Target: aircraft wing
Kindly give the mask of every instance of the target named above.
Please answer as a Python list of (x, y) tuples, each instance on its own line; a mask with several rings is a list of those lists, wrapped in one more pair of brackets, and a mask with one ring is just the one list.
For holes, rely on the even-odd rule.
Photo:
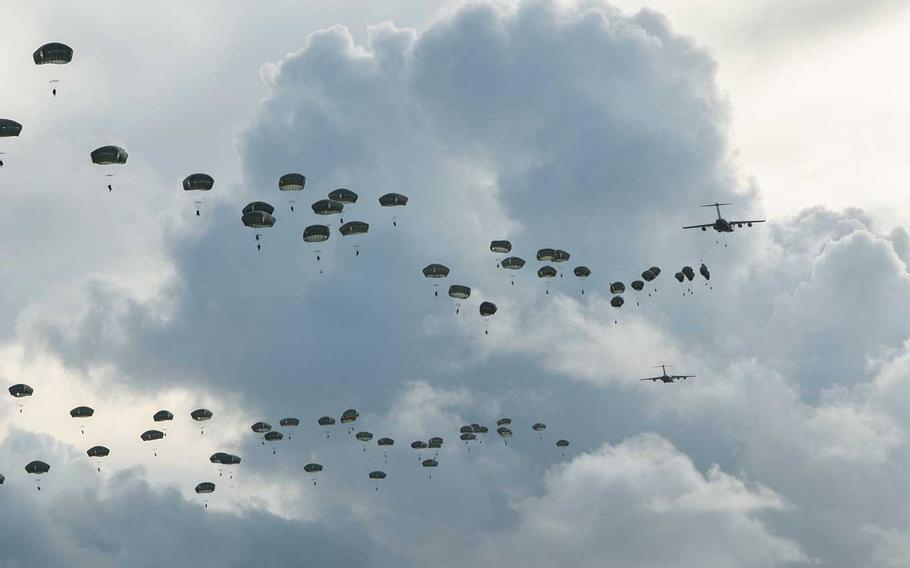
[(642, 381), (656, 381), (662, 379), (662, 377), (653, 377), (651, 378), (647, 378), (639, 379)]
[(683, 229), (702, 228), (709, 228), (714, 226), (714, 223), (709, 223), (705, 224), (702, 224), (682, 227)]
[(696, 376), (694, 375), (671, 375), (672, 380), (673, 379), (682, 379), (693, 378)]
[(765, 221), (767, 220), (764, 219), (760, 220), (751, 220), (733, 221), (729, 221), (730, 225), (749, 224), (767, 222)]

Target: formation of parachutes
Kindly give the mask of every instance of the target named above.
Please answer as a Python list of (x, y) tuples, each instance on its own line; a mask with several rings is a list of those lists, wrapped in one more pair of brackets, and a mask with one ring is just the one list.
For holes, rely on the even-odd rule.
[[(356, 409), (346, 409), (337, 420), (330, 416), (323, 416), (315, 420), (316, 425), (322, 429), (326, 438), (331, 438), (331, 431), (338, 424), (346, 428), (346, 434), (361, 444), (363, 453), (373, 444), (382, 449), (384, 460), (388, 463), (389, 451), (396, 443), (394, 438), (386, 436), (380, 437), (373, 443), (374, 435), (371, 431), (357, 429), (357, 424), (360, 414)], [(284, 417), (277, 421), (283, 432), (274, 428), (268, 421), (258, 421), (250, 424), (250, 431), (259, 437), (263, 445), (273, 445), (280, 441), (293, 439), (292, 431), (301, 427), (301, 420), (296, 417)], [(428, 478), (432, 479), (432, 469), (440, 466), (439, 453), (446, 440), (441, 436), (433, 436), (425, 440), (410, 441), (410, 449), (415, 450), (418, 464), (428, 471)], [(459, 428), (459, 438), (469, 453), (475, 444), (481, 446), (490, 428), (477, 422)], [(229, 480), (234, 479), (230, 467), (242, 464), (242, 457), (232, 453), (219, 451), (209, 456), (209, 462), (218, 466), (218, 477), (222, 477), (227, 470)], [(33, 460), (25, 466), (26, 473), (35, 475), (36, 489), (40, 492), (42, 476), (50, 471), (51, 466), (43, 460)], [(95, 445), (88, 448), (85, 453), (95, 464), (97, 471), (101, 472), (103, 460), (111, 454), (111, 449), (103, 445)], [(85, 421), (95, 416), (95, 409), (81, 404), (70, 410), (70, 416), (79, 421), (80, 431), (85, 436)], [(496, 433), (507, 447), (513, 435), (511, 418), (504, 417), (496, 420)], [(199, 408), (189, 412), (190, 419), (201, 426), (200, 433), (204, 435), (204, 424), (214, 417), (214, 412), (206, 408)], [(26, 384), (20, 383), (8, 387), (9, 394), (18, 401), (34, 396), (34, 389)], [(166, 438), (166, 431), (150, 428), (139, 435), (141, 442), (154, 445)], [(326, 468), (322, 463), (310, 462), (303, 467), (303, 471), (311, 477), (313, 485), (317, 485), (317, 476)], [(152, 415), (153, 423), (166, 423), (175, 420), (175, 414), (163, 408)], [(207, 495), (215, 492), (217, 484), (213, 481), (201, 481), (194, 488), (196, 494)], [(367, 478), (376, 482), (375, 490), (379, 490), (379, 481), (386, 479), (387, 473), (381, 469), (368, 472)], [(537, 421), (529, 428), (542, 441), (547, 425)], [(560, 439), (553, 443), (564, 458), (566, 448), (571, 444), (565, 439)], [(6, 477), (0, 473), (0, 485), (5, 483)], [(277, 455), (278, 447), (272, 446), (272, 453)], [(158, 450), (155, 446), (154, 455), (158, 456)]]
[[(302, 238), (313, 250), (317, 264), (322, 261), (319, 244), (329, 240), (336, 229), (339, 237), (351, 241), (355, 257), (360, 255), (359, 242), (370, 232), (370, 223), (357, 219), (344, 221), (348, 213), (358, 212), (363, 206), (357, 193), (349, 188), (337, 188), (312, 202), (310, 207), (314, 215), (327, 219), (337, 217), (337, 226), (327, 222), (310, 224), (303, 229)], [(253, 230), (257, 249), (261, 250), (262, 232), (277, 224), (276, 208), (266, 201), (252, 201), (242, 208), (240, 218), (242, 225)], [(533, 257), (540, 264), (535, 271), (548, 296), (553, 279), (565, 277), (562, 268), (571, 258), (571, 253), (557, 248), (540, 248)], [(375, 440), (372, 432), (355, 428), (359, 414), (354, 408), (342, 413), (338, 421), (365, 451), (374, 444), (381, 449), (387, 464), (390, 449), (396, 445), (394, 438), (385, 435)], [(276, 453), (281, 442), (293, 439), (293, 432), (302, 423), (297, 417), (284, 417), (277, 421), (283, 433), (264, 420), (253, 423), (249, 429)], [(116, 145), (106, 145), (89, 152), (90, 163), (102, 167), (108, 191), (113, 191), (114, 171), (128, 162), (128, 150)], [(525, 259), (514, 254), (512, 241), (503, 239), (490, 241), (489, 249), (496, 256), (496, 268), (504, 271), (513, 287), (527, 264)], [(417, 453), (418, 462), (432, 478), (432, 471), (440, 466), (439, 451), (444, 445), (444, 437), (435, 436), (410, 442), (410, 448)], [(201, 216), (202, 195), (214, 189), (216, 181), (209, 173), (197, 172), (186, 175), (182, 182), (183, 190), (194, 195), (195, 215)], [(61, 43), (48, 43), (35, 50), (33, 58), (36, 65), (66, 65), (73, 60), (73, 49)], [(155, 456), (167, 435), (167, 424), (176, 418), (169, 410), (160, 410), (151, 417), (156, 426), (139, 434), (141, 443), (150, 445)], [(289, 197), (288, 204), (291, 213), (296, 212), (297, 197), (307, 188), (307, 177), (297, 171), (278, 176), (276, 189)], [(651, 265), (627, 284), (636, 295), (635, 304), (640, 304), (640, 293), (654, 294), (661, 269)], [(478, 422), (461, 426), (457, 435), (468, 451), (482, 444), (491, 429)], [(400, 193), (387, 193), (378, 197), (378, 205), (389, 212), (392, 226), (398, 227), (398, 217), (392, 212), (408, 205), (409, 197)], [(430, 263), (422, 269), (423, 276), (434, 284), (434, 296), (439, 296), (439, 287), (451, 274), (450, 267), (440, 263)], [(454, 283), (443, 289), (456, 304), (455, 313), (460, 314), (464, 304), (472, 295), (472, 288), (464, 283)], [(227, 468), (241, 465), (241, 456), (219, 450), (209, 457), (210, 463)], [(626, 283), (614, 280), (609, 285), (611, 307), (618, 309), (625, 305)], [(22, 414), (24, 401), (34, 395), (34, 388), (21, 382), (8, 388)], [(76, 406), (70, 412), (84, 436), (86, 425), (94, 418), (95, 410), (87, 406)], [(0, 138), (16, 138), (22, 133), (23, 125), (9, 118), (0, 118)], [(514, 433), (511, 418), (497, 419), (494, 432), (507, 446)], [(100, 473), (103, 460), (111, 454), (111, 449), (103, 445), (93, 445), (86, 450), (86, 457), (94, 461)], [(41, 476), (50, 473), (51, 465), (36, 459), (25, 466), (26, 473), (35, 476), (39, 492)], [(206, 425), (215, 415), (210, 409), (198, 408), (188, 414), (204, 435)], [(580, 294), (585, 296), (585, 281), (593, 275), (590, 267), (579, 263), (572, 268), (571, 274), (578, 281)], [(693, 293), (690, 284), (696, 277), (692, 266), (685, 266), (673, 276), (686, 287), (683, 295)], [(477, 311), (483, 320), (494, 317), (499, 308), (492, 301), (482, 300)], [(329, 439), (337, 421), (332, 416), (323, 416), (314, 421)], [(324, 464), (312, 462), (305, 465), (302, 470), (311, 477), (314, 485), (325, 468)], [(195, 493), (204, 496), (216, 492), (216, 482), (202, 480), (194, 488)], [(372, 470), (365, 476), (376, 483), (376, 490), (388, 474), (382, 470)], [(529, 428), (541, 441), (548, 426), (538, 421)], [(570, 443), (562, 437), (553, 443), (563, 456)], [(708, 287), (711, 276), (708, 268), (703, 262), (698, 270)], [(60, 81), (55, 76), (49, 79), (53, 96), (57, 96)], [(0, 485), (7, 479), (0, 474)]]

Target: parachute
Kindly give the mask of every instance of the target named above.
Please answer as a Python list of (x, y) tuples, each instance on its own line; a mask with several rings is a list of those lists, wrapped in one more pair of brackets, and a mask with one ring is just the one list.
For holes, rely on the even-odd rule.
[(469, 441), (474, 440), (476, 439), (476, 435), (474, 433), (470, 432), (465, 432), (459, 435), (461, 440), (466, 442)]
[(317, 225), (319, 224), (306, 227), (303, 233), (303, 241), (310, 243), (316, 243), (323, 242), (329, 239), (330, 235), (329, 227), (325, 225)]
[(3, 485), (5, 482), (5, 476), (1, 474), (0, 475), (0, 485)]
[(643, 290), (644, 286), (644, 282), (641, 280), (635, 280), (631, 282), (631, 286), (634, 290), (639, 291)]
[(649, 271), (654, 274), (655, 277), (659, 276), (661, 272), (660, 268), (656, 266), (653, 266), (648, 268), (648, 272)]
[(195, 490), (196, 494), (209, 494), (215, 492), (215, 484), (211, 482), (203, 482), (196, 485)]
[(312, 207), (313, 212), (319, 215), (327, 215), (340, 214), (343, 210), (343, 204), (339, 202), (326, 199), (322, 199), (312, 204), (311, 209)]
[(16, 398), (20, 398), (32, 396), (34, 392), (33, 388), (26, 384), (21, 383), (10, 386), (8, 390), (11, 396)]
[(556, 249), (554, 253), (552, 260), (552, 262), (557, 263), (565, 262), (569, 260), (571, 256), (568, 252), (560, 249)]
[(506, 258), (500, 263), (503, 268), (511, 270), (518, 270), (522, 268), (525, 264), (525, 260), (519, 257), (512, 256)]
[(263, 434), (271, 431), (272, 427), (270, 424), (261, 421), (255, 423), (251, 426), (251, 430), (255, 433), (259, 434)]
[(539, 278), (551, 278), (557, 276), (557, 270), (553, 267), (549, 265), (546, 265), (537, 270), (537, 274)]
[(486, 301), (482, 302), (479, 308), (480, 315), (483, 317), (487, 317), (493, 315), (497, 312), (497, 306), (491, 302)]
[(269, 441), (279, 441), (283, 439), (284, 435), (278, 431), (272, 430), (264, 434), (264, 440)]
[(299, 418), (291, 417), (283, 418), (279, 421), (280, 426), (284, 427), (293, 426), (299, 426), (300, 422)]
[(710, 272), (707, 266), (703, 263), (702, 263), (699, 269), (700, 274), (706, 279), (704, 280), (710, 280)]
[(158, 430), (148, 430), (141, 434), (140, 438), (144, 441), (149, 441), (160, 440), (165, 437), (164, 433)]
[(318, 463), (308, 463), (303, 468), (306, 473), (312, 474), (313, 484), (315, 487), (317, 483), (315, 474), (323, 471), (323, 466)]
[(342, 203), (343, 204), (354, 204), (358, 199), (358, 194), (351, 190), (344, 188), (339, 188), (329, 193), (328, 196), (329, 200)]
[(279, 191), (301, 191), (305, 188), (306, 178), (303, 174), (297, 173), (288, 173), (279, 177), (278, 185)]
[(33, 60), (36, 65), (57, 64), (66, 64), (71, 62), (73, 57), (73, 49), (65, 44), (54, 42), (40, 46), (33, 54)]
[(213, 416), (212, 411), (204, 408), (200, 408), (191, 412), (190, 415), (193, 420), (199, 422), (206, 421), (210, 420)]
[(160, 410), (153, 415), (153, 419), (155, 422), (172, 421), (174, 417), (173, 413), (169, 411), (165, 410)]
[(22, 128), (22, 124), (10, 119), (0, 118), (0, 137), (17, 137), (20, 135)]
[(500, 426), (511, 425), (512, 421), (510, 418), (501, 418), (496, 421), (497, 426)]
[(591, 270), (585, 266), (581, 265), (574, 268), (573, 272), (576, 277), (583, 278), (588, 278), (591, 274)]
[(359, 416), (358, 410), (353, 409), (349, 409), (344, 411), (342, 415), (340, 420), (341, 424), (348, 424), (356, 421)]
[(694, 278), (694, 271), (690, 266), (686, 266), (682, 268), (682, 273), (686, 278), (687, 280), (691, 282)]
[(685, 277), (683, 273), (682, 272), (679, 272), (675, 273), (674, 277), (681, 283), (684, 281)]
[[(274, 207), (266, 202), (258, 201), (250, 203), (242, 209), (242, 221), (243, 225), (249, 228), (256, 229), (270, 228), (275, 225), (276, 219), (273, 215), (274, 211)], [(260, 238), (260, 234), (256, 232), (255, 237), (257, 244), (257, 250), (261, 250)]]
[(378, 446), (390, 446), (394, 445), (394, 440), (390, 438), (386, 437), (382, 438), (380, 438), (377, 442)]
[(649, 282), (653, 281), (656, 277), (654, 273), (649, 270), (646, 270), (641, 273), (641, 277), (645, 282)]
[[(202, 173), (195, 173), (186, 177), (183, 181), (183, 187), (184, 191), (210, 191), (214, 185), (214, 178), (208, 174)], [(201, 200), (193, 202), (196, 204), (195, 216), (200, 216), (200, 210)]]
[(536, 257), (538, 261), (542, 261), (547, 262), (553, 261), (556, 255), (556, 251), (551, 248), (543, 248), (538, 250)]
[[(90, 156), (93, 163), (97, 165), (122, 165), (126, 163), (128, 158), (128, 154), (125, 149), (117, 146), (110, 145), (100, 147), (91, 152)], [(107, 189), (112, 192), (112, 184), (108, 182)], [(113, 177), (113, 174), (108, 174), (107, 177)]]
[[(449, 268), (444, 265), (436, 263), (432, 263), (423, 268), (422, 272), (425, 278), (438, 279), (447, 277), (450, 271)], [(438, 291), (434, 291), (434, 296), (438, 296)], [(434, 288), (438, 286), (435, 283)]]
[(565, 456), (565, 448), (569, 446), (570, 445), (568, 441), (564, 439), (561, 439), (556, 442), (556, 446), (562, 450), (562, 456)]
[[(372, 432), (362, 431), (355, 434), (355, 438), (359, 441), (366, 443), (372, 440), (373, 436)], [(364, 446), (364, 452), (366, 449)]]
[(539, 422), (532, 425), (532, 430), (536, 432), (541, 432), (545, 430), (547, 426), (545, 425), (547, 424), (539, 423)]
[(355, 236), (355, 242), (354, 246), (355, 256), (359, 256), (359, 246), (357, 243), (356, 237), (367, 233), (369, 229), (369, 223), (358, 221), (352, 221), (343, 224), (339, 229), (342, 236)]
[(110, 454), (110, 450), (104, 446), (97, 445), (92, 447), (87, 450), (87, 456), (91, 458), (95, 458), (97, 470), (100, 474), (101, 470), (100, 463), (100, 458), (106, 457)]
[(624, 305), (624, 300), (622, 296), (617, 295), (612, 298), (610, 304), (611, 302), (611, 306), (618, 309)]
[[(438, 465), (438, 461), (435, 459), (426, 459), (421, 462), (423, 468), (436, 468)], [(432, 474), (429, 474), (428, 478), (432, 479)]]
[(335, 419), (331, 417), (327, 416), (323, 416), (317, 420), (318, 425), (323, 426), (330, 426), (335, 424)]
[[(385, 472), (376, 470), (378, 471), (373, 471), (369, 473), (369, 479), (374, 480), (383, 480), (388, 476)], [(378, 491), (379, 487), (377, 482), (375, 489)]]
[(618, 281), (610, 284), (609, 288), (611, 293), (615, 295), (624, 293), (625, 287), (623, 283)]
[(433, 437), (428, 440), (427, 447), (431, 449), (440, 449), (444, 443), (444, 439), (440, 437)]
[(506, 445), (508, 438), (512, 437), (512, 431), (508, 428), (504, 426), (500, 426), (502, 427), (497, 428), (497, 432), (501, 437)]
[(490, 246), (490, 250), (495, 253), (500, 254), (508, 254), (512, 249), (512, 244), (507, 240), (492, 240)]
[(73, 408), (70, 412), (71, 417), (76, 418), (87, 418), (93, 416), (95, 410), (86, 406), (80, 406)]
[(456, 314), (460, 312), (461, 302), (469, 298), (471, 293), (471, 288), (463, 285), (453, 285), (449, 287), (448, 292), (449, 297), (458, 300), (457, 305)]
[[(39, 460), (35, 460), (28, 463), (25, 467), (25, 471), (29, 474), (38, 475), (42, 475), (48, 473), (50, 469), (50, 465), (45, 462)], [(40, 484), (40, 478), (38, 478), (36, 486), (38, 491), (41, 491)]]
[(387, 193), (379, 198), (379, 202), (382, 207), (391, 207), (406, 206), (408, 201), (408, 197), (404, 195), (396, 193)]

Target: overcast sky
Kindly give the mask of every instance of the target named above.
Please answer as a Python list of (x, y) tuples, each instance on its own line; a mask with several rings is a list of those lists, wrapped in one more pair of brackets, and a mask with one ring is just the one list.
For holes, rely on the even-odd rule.
[[(902, 183), (910, 172), (902, 134), (910, 127), (910, 85), (902, 73), (910, 11), (903, 2), (783, 1), (452, 2), (444, 1), (227, 3), (210, 0), (110, 8), (109, 3), (13, 1), (3, 7), (8, 29), (0, 61), (0, 116), (23, 123), (20, 137), (0, 139), (5, 262), (0, 267), (0, 376), (35, 387), (34, 397), (0, 405), (3, 532), (0, 566), (322, 565), (409, 566), (609, 566), (642, 567), (903, 566), (910, 555), (910, 489), (902, 482), (910, 465), (910, 242)], [(370, 232), (355, 242), (336, 233), (318, 248), (301, 240), (302, 228), (320, 221), (308, 206), (339, 186), (361, 194), (343, 218), (370, 222)], [(727, 218), (768, 218), (768, 223), (721, 237), (678, 227), (713, 220), (698, 204), (728, 201)], [(397, 441), (389, 452), (357, 442), (340, 425), (326, 433), (315, 420), (353, 407), (362, 412), (357, 427)], [(507, 447), (493, 434), (469, 449), (457, 439), (459, 426), (476, 421), (492, 427), (500, 416), (512, 417), (515, 434)], [(276, 205), (276, 227), (260, 231), (262, 251), (240, 221), (240, 208), (256, 199)], [(630, 281), (655, 264), (663, 273), (644, 293), (627, 292), (622, 310), (610, 306), (609, 282)], [(297, 415), (302, 426), (272, 448), (263, 446), (248, 426)], [(505, 237), (528, 263), (512, 284), (489, 250), (489, 241)], [(34, 66), (30, 53), (49, 40), (71, 44), (76, 54), (68, 66)], [(536, 249), (565, 248), (573, 258), (550, 283), (537, 279)], [(409, 443), (433, 436), (447, 440), (430, 478)], [(123, 145), (131, 154), (125, 166), (93, 166), (88, 153), (105, 144)], [(177, 415), (160, 444), (142, 443), (139, 437), (162, 407)], [(663, 362), (697, 378), (676, 384), (639, 382)], [(197, 171), (212, 174), (216, 187), (201, 198), (181, 190), (182, 178)], [(291, 197), (277, 190), (277, 177), (291, 170), (307, 175), (307, 189)], [(672, 273), (705, 262), (712, 280), (679, 285)], [(237, 452), (244, 462), (230, 472), (208, 463), (213, 451)], [(376, 198), (392, 190), (410, 196), (408, 207), (389, 213)], [(433, 261), (452, 268), (437, 289), (419, 271)], [(52, 465), (39, 490), (23, 466), (36, 458)], [(459, 311), (444, 290), (455, 283), (473, 287)], [(216, 413), (202, 434), (188, 412), (203, 405)], [(95, 407), (96, 415), (80, 424), (68, 414), (78, 404)], [(110, 447), (111, 455), (97, 463), (84, 454), (95, 443)], [(202, 480), (218, 485), (206, 501), (192, 490)], [(486, 321), (476, 312), (485, 299), (500, 309)], [(326, 466), (314, 480), (302, 467), (313, 460)], [(592, 268), (585, 282), (571, 275), (578, 263)], [(572, 440), (565, 456), (554, 445), (559, 437)], [(389, 473), (379, 484), (367, 478), (373, 469)], [(549, 425), (541, 437), (530, 430), (538, 420)]]

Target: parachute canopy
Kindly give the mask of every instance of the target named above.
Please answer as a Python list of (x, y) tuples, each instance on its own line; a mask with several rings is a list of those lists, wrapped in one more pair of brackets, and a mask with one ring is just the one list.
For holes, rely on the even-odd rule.
[(497, 307), (494, 303), (486, 301), (480, 304), (479, 311), (481, 316), (486, 317), (490, 316), (496, 313)]
[(284, 427), (291, 426), (299, 426), (300, 422), (299, 418), (291, 417), (282, 418), (279, 422), (280, 426)]
[(186, 177), (183, 181), (183, 187), (185, 191), (208, 191), (212, 189), (214, 184), (214, 178), (208, 174), (202, 173), (195, 173)]
[(270, 424), (260, 421), (251, 425), (251, 430), (256, 433), (264, 433), (268, 432), (273, 428)]
[(304, 466), (304, 472), (311, 473), (320, 472), (324, 469), (322, 465), (317, 463), (309, 463)]
[(328, 194), (328, 198), (333, 201), (339, 202), (345, 204), (354, 204), (358, 199), (358, 194), (351, 190), (344, 188), (341, 188), (334, 190)]
[(304, 229), (303, 236), (303, 241), (310, 243), (316, 243), (323, 242), (329, 239), (330, 235), (330, 231), (329, 226), (317, 224), (308, 226)]
[(404, 195), (397, 193), (387, 193), (379, 198), (379, 202), (382, 207), (386, 207), (405, 206), (408, 201), (408, 197)]
[(551, 248), (543, 248), (538, 250), (536, 257), (538, 261), (542, 261), (547, 262), (553, 261), (556, 255), (556, 251)]
[(306, 182), (306, 178), (303, 174), (297, 173), (289, 173), (280, 177), (278, 183), (278, 187), (280, 191), (301, 191), (304, 189)]
[(284, 438), (282, 433), (278, 431), (273, 431), (265, 432), (264, 439), (267, 441), (278, 441)]
[(213, 417), (212, 411), (204, 408), (202, 408), (192, 411), (190, 415), (193, 420), (198, 422), (203, 421), (207, 421)]
[(556, 249), (552, 261), (557, 263), (561, 262), (565, 262), (569, 260), (571, 255), (566, 251), (560, 249)]
[(449, 287), (448, 294), (451, 297), (460, 300), (464, 300), (468, 299), (471, 293), (471, 288), (467, 286), (461, 285), (453, 285)]
[(556, 446), (559, 447), (567, 447), (571, 444), (565, 439), (561, 439), (556, 442)]
[(513, 421), (509, 418), (505, 418), (505, 417), (497, 420), (496, 424), (498, 425), (496, 426), (510, 425)]
[(682, 273), (686, 278), (687, 280), (692, 281), (694, 278), (694, 271), (690, 266), (686, 266), (682, 268)]
[(355, 438), (362, 442), (368, 442), (372, 440), (373, 436), (372, 432), (362, 431), (355, 434)]
[(699, 269), (700, 274), (707, 280), (710, 280), (710, 272), (707, 266), (703, 263), (702, 263)]
[(359, 416), (358, 410), (353, 409), (349, 409), (344, 411), (342, 415), (340, 420), (342, 424), (350, 423), (356, 421)]
[(342, 236), (358, 235), (367, 233), (369, 229), (369, 223), (358, 221), (352, 221), (343, 224), (339, 229)]
[(422, 271), (423, 275), (428, 278), (442, 278), (447, 277), (450, 271), (449, 268), (444, 265), (436, 263), (434, 263), (426, 266)]
[(439, 437), (433, 437), (428, 440), (428, 448), (435, 449), (441, 448), (444, 442), (443, 438)]
[(425, 449), (428, 447), (426, 442), (420, 441), (415, 441), (411, 443), (411, 448), (414, 449)]
[(35, 460), (28, 463), (25, 467), (25, 471), (30, 474), (42, 474), (47, 473), (50, 469), (50, 465), (45, 462), (39, 460)]
[(149, 430), (143, 433), (140, 436), (143, 441), (150, 441), (163, 439), (164, 433), (158, 430)]
[(508, 428), (504, 426), (497, 428), (497, 432), (500, 436), (504, 438), (508, 438), (512, 436), (512, 431)]
[(422, 461), (422, 466), (425, 467), (437, 467), (438, 465), (438, 461), (434, 459), (427, 459)]
[(38, 65), (53, 64), (66, 64), (71, 62), (73, 55), (73, 49), (62, 43), (53, 42), (40, 46), (33, 54), (34, 63)]
[(653, 266), (648, 268), (649, 271), (654, 274), (655, 277), (659, 276), (661, 272), (660, 268), (655, 266)]
[(0, 119), (0, 137), (17, 137), (21, 133), (22, 125), (14, 120), (2, 118), (4, 119)]
[(93, 163), (98, 165), (125, 164), (128, 158), (128, 154), (126, 150), (120, 147), (112, 145), (100, 147), (91, 152), (91, 159)]
[(203, 482), (196, 485), (195, 490), (196, 494), (209, 494), (215, 492), (215, 484), (211, 482)]
[(636, 280), (631, 282), (631, 286), (634, 290), (639, 291), (643, 290), (644, 286), (644, 282), (641, 280)]
[(174, 416), (170, 411), (166, 410), (160, 410), (153, 415), (153, 420), (156, 422), (169, 421), (173, 420)]
[(369, 473), (369, 478), (378, 480), (379, 479), (384, 479), (388, 476), (385, 472), (381, 471), (373, 471)]
[(382, 438), (381, 438), (377, 441), (377, 445), (382, 446), (392, 446), (394, 445), (394, 441), (392, 438), (384, 437)]
[(512, 248), (512, 244), (507, 240), (492, 240), (490, 246), (490, 250), (495, 253), (500, 254), (506, 254), (510, 252)]
[(262, 212), (266, 213), (270, 215), (274, 213), (274, 207), (268, 203), (261, 201), (255, 201), (248, 204), (242, 209), (242, 213), (245, 214), (257, 212)]
[(624, 300), (622, 296), (616, 295), (618, 296), (614, 296), (611, 300), (611, 306), (615, 308), (619, 308), (624, 304)]
[(532, 430), (536, 432), (541, 432), (545, 430), (547, 426), (544, 424), (539, 422), (532, 425)]
[(94, 446), (90, 448), (86, 452), (89, 457), (105, 457), (109, 455), (110, 451), (107, 447), (101, 446)]
[(260, 201), (250, 203), (242, 209), (242, 223), (247, 227), (256, 229), (261, 228), (271, 228), (276, 222), (276, 218), (272, 215), (274, 211), (274, 207), (267, 203)]
[(11, 396), (18, 398), (32, 396), (33, 392), (33, 388), (26, 384), (21, 383), (10, 386), (8, 390)]
[(586, 266), (581, 265), (574, 268), (573, 272), (576, 277), (583, 278), (588, 278), (591, 274), (591, 270)]
[(501, 265), (504, 269), (515, 270), (521, 269), (525, 264), (525, 260), (519, 257), (514, 256), (502, 259)]
[(538, 269), (537, 274), (539, 278), (554, 278), (557, 274), (557, 270), (553, 267), (549, 265), (546, 265)]
[(86, 406), (80, 406), (73, 408), (70, 412), (71, 417), (78, 418), (85, 418), (93, 416), (95, 410)]
[(656, 277), (656, 276), (653, 272), (649, 270), (646, 270), (641, 273), (641, 277), (645, 282), (649, 282), (653, 281)]
[(681, 283), (684, 281), (685, 277), (683, 273), (682, 272), (679, 272), (675, 273), (674, 277)]
[(318, 425), (323, 426), (330, 426), (335, 424), (335, 419), (331, 417), (327, 416), (323, 416), (317, 420)]
[(624, 293), (625, 289), (625, 285), (621, 282), (617, 281), (610, 284), (609, 289), (612, 294), (620, 294)]
[(327, 215), (338, 214), (343, 211), (343, 204), (339, 202), (326, 199), (322, 199), (312, 204), (311, 208), (317, 215)]

